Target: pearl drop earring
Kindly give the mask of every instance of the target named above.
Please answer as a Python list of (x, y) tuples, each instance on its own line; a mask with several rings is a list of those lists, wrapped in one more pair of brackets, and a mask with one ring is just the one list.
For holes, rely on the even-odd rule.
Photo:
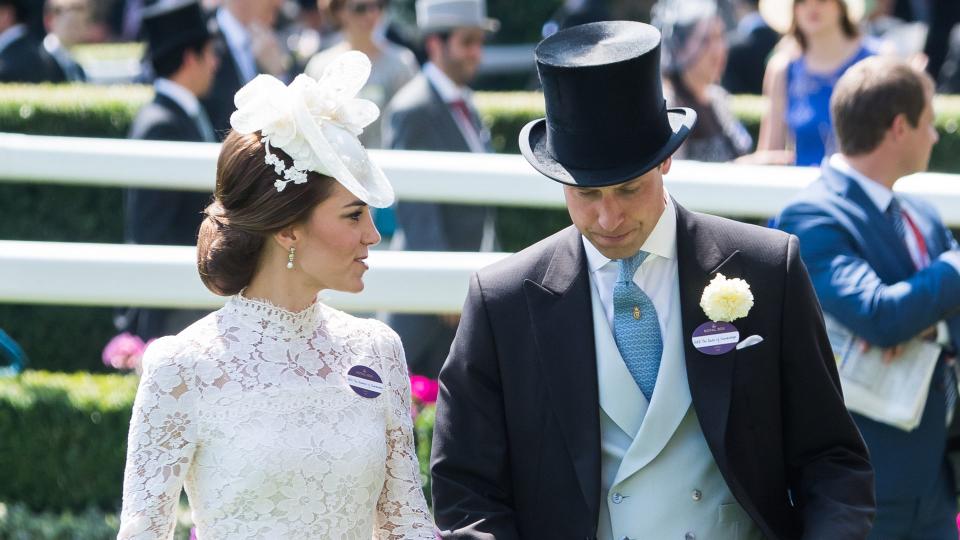
[(288, 261), (285, 267), (289, 270), (293, 269), (294, 265), (295, 255), (296, 250), (295, 247), (290, 247), (290, 249), (288, 257)]

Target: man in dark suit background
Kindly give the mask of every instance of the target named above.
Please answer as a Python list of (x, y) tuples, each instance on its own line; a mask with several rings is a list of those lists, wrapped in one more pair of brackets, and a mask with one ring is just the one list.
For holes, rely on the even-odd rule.
[[(131, 139), (192, 142), (216, 142), (216, 137), (207, 114), (198, 99), (209, 91), (218, 62), (214, 49), (213, 39), (197, 0), (161, 0), (144, 11), (144, 26), (148, 40), (148, 56), (156, 75), (154, 100), (139, 111), (128, 134)], [(125, 195), (125, 236), (128, 243), (159, 245), (195, 245), (197, 232), (203, 216), (202, 212), (210, 199), (210, 193), (147, 189), (129, 189)], [(197, 318), (196, 314), (167, 310), (133, 310), (128, 324), (143, 340), (175, 333)]]
[(53, 70), (52, 82), (87, 82), (86, 73), (73, 57), (68, 49), (74, 45), (85, 42), (88, 38), (92, 13), (90, 0), (47, 0), (44, 7), (44, 23), (47, 33), (42, 42), (42, 53), (49, 56)]
[(441, 373), (431, 468), (435, 518), (445, 538), (685, 539), (744, 540), (753, 538), (863, 540), (870, 527), (874, 508), (872, 474), (865, 446), (843, 403), (836, 367), (816, 299), (800, 255), (796, 236), (688, 211), (667, 195), (662, 180), (672, 166), (671, 155), (689, 134), (697, 115), (690, 109), (665, 109), (660, 78), (660, 34), (644, 23), (617, 21), (583, 25), (564, 30), (541, 42), (535, 51), (548, 115), (527, 125), (520, 133), (521, 153), (542, 174), (563, 184), (567, 207), (575, 225), (473, 276), (457, 336)]
[[(400, 90), (387, 106), (382, 124), (384, 147), (393, 149), (483, 153), (490, 151), (489, 136), (472, 102), (469, 84), (476, 75), (482, 56), (482, 49), (487, 33), (496, 30), (498, 22), (487, 18), (484, 0), (418, 0), (417, 5), (417, 25), (425, 36), (425, 44), (429, 59), (420, 73)], [(494, 210), (488, 207), (399, 201), (397, 205), (397, 225), (400, 232), (394, 237), (393, 248), (414, 251), (492, 251), (495, 245)], [(436, 377), (449, 349), (459, 318), (454, 315), (393, 315), (389, 322), (403, 340), (409, 365), (415, 373)]]
[(736, 28), (730, 33), (727, 65), (722, 80), (722, 86), (732, 94), (762, 94), (762, 82), (768, 58), (781, 37), (778, 33), (767, 25), (758, 13), (758, 0), (737, 0), (736, 7), (739, 18)]
[(215, 13), (215, 18), (219, 32), (219, 38), (215, 43), (218, 66), (210, 92), (202, 101), (220, 141), (225, 137), (230, 128), (230, 116), (235, 111), (234, 96), (241, 87), (261, 73), (269, 74), (286, 81), (291, 77), (292, 59), (272, 29), (284, 0), (224, 0)]
[[(870, 345), (893, 349), (945, 322), (951, 350), (960, 342), (960, 247), (933, 207), (925, 201), (891, 191), (902, 176), (926, 170), (932, 147), (938, 140), (932, 107), (933, 83), (930, 77), (897, 60), (877, 56), (854, 65), (837, 81), (830, 103), (840, 152), (824, 160), (820, 179), (806, 188), (778, 217), (778, 227), (799, 237), (802, 255), (825, 313)], [(919, 425), (909, 431), (856, 414), (852, 415), (868, 446), (876, 473), (877, 517), (871, 539), (957, 539), (955, 480), (946, 460), (947, 428), (955, 414), (957, 386), (954, 360), (943, 354), (935, 366)]]
[(0, 0), (0, 83), (38, 83), (53, 80), (53, 72), (52, 59), (41, 54), (41, 45), (30, 32), (26, 23), (29, 10), (28, 0)]

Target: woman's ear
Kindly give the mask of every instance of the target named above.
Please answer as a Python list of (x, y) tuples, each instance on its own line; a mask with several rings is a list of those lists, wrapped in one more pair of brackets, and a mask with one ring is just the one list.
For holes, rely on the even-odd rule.
[(272, 238), (284, 251), (288, 251), (291, 247), (295, 247), (296, 244), (300, 235), (298, 227), (294, 225), (290, 225), (280, 230), (273, 234)]

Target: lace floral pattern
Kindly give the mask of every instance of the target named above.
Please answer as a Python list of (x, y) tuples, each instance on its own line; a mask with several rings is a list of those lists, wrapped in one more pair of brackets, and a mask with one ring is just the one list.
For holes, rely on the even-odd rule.
[[(130, 425), (120, 539), (168, 539), (173, 537), (176, 507), (182, 488), (187, 492), (199, 538), (371, 539), (435, 538), (435, 530), (422, 493), (413, 442), (409, 384), (402, 348), (396, 333), (377, 321), (358, 319), (318, 303), (296, 314), (268, 304), (236, 295), (222, 309), (201, 320), (177, 336), (160, 339), (148, 348)], [(347, 385), (346, 372), (355, 365), (369, 366), (383, 378), (384, 392), (376, 398), (362, 398)]]

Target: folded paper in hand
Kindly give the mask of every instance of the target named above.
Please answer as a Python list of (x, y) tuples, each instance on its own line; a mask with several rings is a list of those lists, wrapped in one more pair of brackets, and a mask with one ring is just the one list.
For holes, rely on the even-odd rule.
[(906, 431), (911, 431), (919, 425), (927, 398), (931, 379), (942, 348), (936, 343), (915, 339), (905, 343), (902, 353), (889, 363), (883, 361), (883, 349), (876, 347), (863, 351), (861, 339), (833, 318), (825, 314), (826, 329), (837, 364), (846, 406), (851, 411)]

